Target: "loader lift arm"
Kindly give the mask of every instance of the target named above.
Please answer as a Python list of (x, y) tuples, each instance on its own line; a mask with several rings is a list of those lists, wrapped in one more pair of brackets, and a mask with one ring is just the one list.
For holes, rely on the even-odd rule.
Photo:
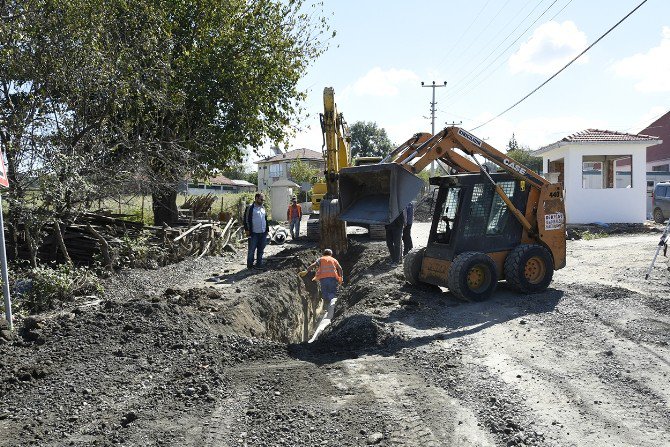
[[(396, 149), (383, 160), (388, 166), (379, 170), (380, 174), (386, 171), (393, 172), (392, 177), (398, 180), (402, 176), (393, 165), (398, 166), (412, 174), (418, 174), (433, 161), (438, 160), (449, 166), (457, 173), (482, 173), (495, 187), (496, 192), (507, 206), (510, 211), (521, 224), (524, 230), (521, 243), (539, 243), (548, 248), (554, 259), (555, 268), (562, 268), (565, 264), (565, 244), (564, 233), (559, 231), (546, 231), (556, 229), (547, 223), (558, 221), (562, 226), (564, 218), (564, 210), (562, 186), (558, 184), (552, 184), (531, 169), (504, 154), (480, 139), (461, 128), (450, 126), (432, 136), (428, 134), (418, 134)], [(521, 182), (523, 188), (529, 187), (529, 205), (523, 213), (516, 207), (502, 189), (483, 168), (474, 156), (480, 156), (492, 162)], [(385, 223), (394, 219), (407, 203), (400, 195), (404, 190), (413, 188), (410, 181), (404, 180), (401, 186), (392, 186), (388, 193), (391, 198)], [(350, 194), (346, 194), (342, 199), (343, 214), (350, 214), (348, 208), (353, 201)], [(361, 177), (354, 171), (347, 169), (341, 172), (341, 176)], [(373, 173), (368, 171), (366, 183), (377, 186), (372, 178)], [(453, 149), (458, 149), (473, 159), (467, 158)], [(415, 190), (404, 196), (417, 195)], [(345, 183), (345, 189), (352, 189)], [(371, 207), (369, 199), (366, 207)]]

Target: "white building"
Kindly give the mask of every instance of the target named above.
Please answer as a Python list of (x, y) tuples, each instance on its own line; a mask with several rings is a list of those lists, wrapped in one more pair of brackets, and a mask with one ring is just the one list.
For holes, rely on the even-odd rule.
[(258, 166), (258, 190), (264, 192), (268, 191), (274, 183), (280, 180), (290, 180), (290, 169), (292, 164), (298, 159), (314, 168), (318, 169), (319, 173), (323, 172), (325, 168), (324, 156), (319, 152), (303, 148), (293, 150), (283, 153), (277, 149), (278, 154), (255, 162)]
[(653, 136), (621, 133), (603, 130), (589, 129), (566, 137), (557, 142), (537, 150), (534, 154), (543, 158), (543, 171), (549, 180), (563, 182), (567, 223), (572, 224), (605, 223), (643, 223), (646, 218), (646, 148), (657, 144), (661, 141)]

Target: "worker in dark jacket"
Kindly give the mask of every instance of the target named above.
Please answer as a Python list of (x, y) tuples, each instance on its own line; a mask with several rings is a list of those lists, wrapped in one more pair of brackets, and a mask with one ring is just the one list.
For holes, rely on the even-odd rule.
[[(247, 268), (262, 269), (263, 253), (266, 244), (266, 240), (269, 228), (268, 222), (267, 213), (263, 205), (264, 201), (264, 197), (262, 193), (256, 193), (254, 202), (247, 207), (244, 213), (243, 224), (248, 240)], [(254, 266), (254, 252), (256, 252), (256, 263)]]
[(403, 249), (403, 255), (405, 255), (413, 248), (413, 244), (411, 234), (411, 228), (413, 223), (414, 215), (414, 203), (410, 202), (405, 209), (406, 220), (402, 235)]
[(391, 223), (385, 226), (386, 232), (386, 243), (390, 253), (391, 261), (391, 265), (395, 267), (400, 263), (402, 256), (402, 239), (403, 229), (405, 225), (405, 209)]

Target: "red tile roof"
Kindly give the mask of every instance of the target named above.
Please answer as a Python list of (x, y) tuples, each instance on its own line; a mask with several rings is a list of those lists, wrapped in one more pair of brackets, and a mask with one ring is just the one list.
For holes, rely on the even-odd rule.
[(620, 143), (649, 142), (651, 146), (660, 139), (658, 137), (644, 134), (631, 134), (605, 130), (591, 129), (587, 129), (568, 136), (556, 142), (541, 148), (533, 152), (535, 156), (570, 143)]
[(562, 139), (561, 141), (568, 142), (597, 142), (620, 141), (652, 141), (657, 139), (657, 137), (643, 134), (631, 134), (605, 130), (592, 129), (588, 129), (573, 134)]
[(323, 154), (306, 148), (302, 148), (300, 149), (295, 149), (282, 154), (277, 155), (268, 157), (264, 159), (254, 162), (255, 164), (262, 163), (266, 163), (277, 162), (295, 159), (299, 158), (303, 160), (316, 160), (323, 161), (324, 159)]

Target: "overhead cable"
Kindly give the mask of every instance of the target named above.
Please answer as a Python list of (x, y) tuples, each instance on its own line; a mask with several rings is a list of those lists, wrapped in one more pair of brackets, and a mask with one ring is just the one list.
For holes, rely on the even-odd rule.
[(545, 85), (552, 80), (559, 74), (567, 68), (580, 57), (588, 51), (622, 23), (642, 6), (642, 5), (649, 0), (644, 0), (614, 25), (584, 50), (569, 62), (553, 75), (529, 93), (511, 106), (506, 109), (505, 110), (489, 120), (469, 130), (475, 130), (488, 124), (514, 108), (536, 92)]

